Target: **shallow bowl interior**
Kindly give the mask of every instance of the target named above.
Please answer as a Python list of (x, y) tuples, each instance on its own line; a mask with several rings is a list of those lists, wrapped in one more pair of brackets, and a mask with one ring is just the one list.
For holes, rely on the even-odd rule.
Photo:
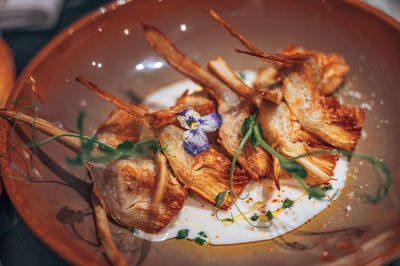
[[(357, 1), (283, 1), (237, 0), (233, 1), (138, 0), (134, 1), (117, 1), (95, 11), (67, 29), (47, 45), (24, 70), (8, 103), (13, 108), (12, 101), (17, 99), (22, 103), (29, 103), (32, 97), (37, 101), (41, 117), (74, 131), (78, 112), (85, 111), (85, 133), (91, 135), (114, 107), (93, 94), (74, 80), (77, 76), (82, 75), (106, 90), (128, 101), (139, 102), (147, 95), (161, 86), (184, 78), (168, 66), (146, 43), (141, 27), (142, 22), (159, 27), (191, 58), (204, 66), (208, 60), (221, 56), (236, 70), (247, 69), (257, 70), (262, 64), (257, 59), (234, 53), (234, 48), (241, 48), (240, 44), (226, 33), (206, 15), (205, 9), (211, 7), (256, 45), (268, 52), (277, 52), (290, 43), (328, 53), (334, 52), (343, 56), (351, 68), (344, 85), (339, 91), (339, 96), (347, 104), (366, 107), (365, 134), (357, 147), (358, 151), (375, 155), (383, 159), (393, 173), (392, 195), (399, 193), (398, 176), (399, 169), (398, 158), (400, 143), (398, 136), (400, 125), (398, 117), (400, 93), (398, 89), (400, 82), (400, 38), (399, 25), (381, 13)], [(353, 159), (347, 184), (339, 199), (327, 210), (299, 229), (279, 239), (243, 245), (223, 246), (199, 246), (191, 242), (171, 240), (160, 243), (153, 243), (134, 238), (126, 229), (113, 225), (114, 240), (129, 262), (147, 265), (173, 264), (226, 265), (289, 264), (295, 260), (299, 265), (312, 264), (331, 261), (359, 263), (385, 261), (398, 252), (399, 242), (399, 212), (394, 197), (387, 197), (381, 205), (362, 204), (355, 195), (360, 192), (374, 192), (376, 187), (375, 175), (369, 166)], [(34, 182), (17, 182), (6, 177), (5, 186), (12, 202), (29, 227), (53, 250), (74, 264), (108, 264), (98, 243), (89, 199), (91, 184), (85, 169), (72, 167), (66, 164), (64, 156), (73, 155), (58, 143), (52, 143), (38, 150), (34, 156)], [(29, 152), (22, 150), (12, 154), (9, 168), (13, 176), (25, 176), (29, 160)], [(19, 138), (27, 138), (29, 129), (16, 132)]]

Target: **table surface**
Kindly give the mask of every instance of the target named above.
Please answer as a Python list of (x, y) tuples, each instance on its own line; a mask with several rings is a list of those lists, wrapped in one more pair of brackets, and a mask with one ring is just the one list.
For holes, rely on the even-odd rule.
[[(41, 242), (30, 230), (21, 219), (11, 204), (5, 192), (1, 194), (0, 201), (0, 266), (17, 265), (68, 265), (70, 264), (54, 253)], [(63, 8), (58, 24), (51, 30), (35, 32), (27, 32), (23, 31), (11, 32), (3, 32), (2, 36), (11, 48), (14, 55), (17, 74), (19, 74), (32, 58), (50, 39), (67, 26), (90, 11), (109, 1), (106, 0), (86, 0), (79, 6), (72, 8)], [(400, 0), (364, 0), (367, 2), (376, 6), (399, 20), (400, 20)], [(400, 259), (398, 259), (386, 265), (396, 265), (400, 266)]]

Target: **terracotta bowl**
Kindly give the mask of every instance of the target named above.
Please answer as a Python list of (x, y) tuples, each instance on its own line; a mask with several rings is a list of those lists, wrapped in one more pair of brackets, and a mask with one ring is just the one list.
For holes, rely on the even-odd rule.
[[(400, 25), (391, 18), (359, 1), (294, 1), (229, 0), (224, 1), (150, 0), (116, 1), (96, 10), (66, 29), (49, 43), (31, 62), (20, 77), (8, 103), (8, 107), (13, 108), (12, 101), (17, 100), (22, 104), (30, 102), (32, 98), (37, 101), (40, 116), (71, 130), (75, 130), (75, 120), (79, 111), (86, 111), (85, 130), (89, 136), (106, 117), (113, 107), (74, 81), (78, 75), (83, 75), (103, 88), (126, 100), (138, 102), (151, 92), (159, 87), (184, 78), (161, 60), (145, 41), (140, 22), (156, 25), (163, 31), (191, 58), (203, 65), (220, 54), (235, 69), (258, 69), (262, 64), (254, 58), (236, 54), (233, 49), (242, 47), (205, 14), (205, 9), (211, 7), (254, 43), (266, 51), (275, 52), (292, 43), (310, 49), (341, 54), (352, 68), (339, 92), (344, 103), (366, 107), (365, 133), (356, 150), (381, 157), (393, 173), (392, 193), (379, 205), (361, 203), (355, 195), (359, 192), (374, 192), (376, 188), (375, 174), (369, 166), (352, 159), (347, 185), (340, 197), (330, 208), (299, 229), (278, 239), (243, 245), (219, 246), (200, 246), (192, 242), (172, 240), (159, 243), (153, 243), (135, 238), (125, 229), (116, 225), (112, 228), (115, 242), (131, 264), (156, 265), (166, 264), (177, 265), (235, 265), (290, 264), (306, 265), (327, 262), (362, 264), (369, 262), (381, 263), (396, 255), (400, 248), (399, 204), (395, 196), (400, 191), (399, 182), (400, 121), (398, 117), (400, 94)], [(37, 150), (33, 157), (33, 181), (15, 181), (9, 178), (4, 179), (5, 186), (12, 202), (23, 219), (37, 236), (54, 251), (73, 264), (104, 265), (108, 263), (97, 240), (92, 209), (88, 199), (91, 187), (90, 180), (85, 169), (66, 165), (65, 156), (73, 155), (60, 144), (52, 143)], [(19, 150), (11, 154), (10, 162), (3, 159), (3, 172), (24, 178), (29, 167), (29, 150)], [(23, 128), (15, 132), (19, 139), (29, 139), (30, 128)], [(4, 144), (10, 129), (0, 136)], [(14, 142), (9, 136), (8, 147)], [(3, 132), (8, 124), (3, 122)], [(141, 63), (145, 68), (135, 67)]]

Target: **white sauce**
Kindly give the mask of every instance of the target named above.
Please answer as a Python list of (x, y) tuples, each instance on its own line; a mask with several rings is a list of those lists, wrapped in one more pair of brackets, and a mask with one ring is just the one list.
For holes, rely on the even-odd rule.
[[(281, 190), (277, 190), (274, 183), (270, 178), (252, 182), (247, 186), (240, 197), (249, 196), (244, 200), (236, 200), (237, 205), (254, 226), (270, 226), (266, 228), (259, 228), (248, 225), (234, 205), (228, 212), (220, 211), (218, 215), (220, 219), (234, 217), (235, 223), (218, 221), (215, 216), (215, 208), (192, 193), (188, 197), (180, 213), (158, 234), (149, 234), (139, 231), (135, 235), (153, 241), (160, 241), (175, 238), (180, 230), (189, 229), (188, 239), (195, 239), (202, 230), (207, 236), (207, 243), (215, 245), (235, 244), (268, 240), (287, 233), (299, 227), (311, 219), (329, 206), (333, 200), (337, 198), (346, 181), (347, 161), (342, 158), (337, 162), (334, 172), (334, 177), (330, 183), (333, 189), (327, 192), (327, 198), (323, 200), (310, 199), (303, 189), (292, 179), (286, 179), (280, 180)], [(186, 90), (194, 91), (201, 89), (191, 81), (185, 80), (160, 89), (150, 95), (145, 99), (144, 103), (154, 109), (167, 108), (175, 104), (177, 98)], [(250, 86), (254, 80), (255, 71), (243, 71), (246, 77), (245, 82)], [(293, 206), (287, 209), (282, 208), (283, 201), (287, 198), (295, 202)], [(270, 223), (266, 215), (266, 211), (271, 211), (274, 217)], [(257, 221), (250, 221), (252, 215), (260, 216)]]

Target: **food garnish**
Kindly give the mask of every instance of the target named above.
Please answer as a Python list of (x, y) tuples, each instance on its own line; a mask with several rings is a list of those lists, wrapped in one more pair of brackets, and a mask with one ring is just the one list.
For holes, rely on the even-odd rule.
[(199, 235), (202, 237), (207, 238), (207, 235), (202, 231), (198, 233), (200, 234)]
[(196, 241), (194, 242), (200, 245), (204, 245), (206, 242), (206, 240), (204, 238), (200, 237), (196, 237), (194, 241)]
[(183, 229), (179, 231), (176, 237), (176, 239), (186, 239), (188, 237), (189, 231), (188, 229)]
[(267, 217), (270, 222), (273, 218), (273, 215), (271, 211), (269, 210), (266, 214)]
[(221, 117), (217, 112), (212, 113), (205, 116), (200, 116), (200, 114), (195, 111), (190, 109), (187, 109), (183, 111), (176, 114), (177, 118), (181, 125), (183, 127), (188, 130), (183, 133), (184, 148), (188, 153), (194, 156), (205, 150), (209, 149), (209, 142), (207, 137), (206, 132), (211, 132), (215, 131), (220, 128), (222, 122)]
[(286, 209), (292, 207), (292, 206), (294, 202), (295, 201), (289, 200), (291, 199), (286, 198), (283, 203), (282, 208)]

